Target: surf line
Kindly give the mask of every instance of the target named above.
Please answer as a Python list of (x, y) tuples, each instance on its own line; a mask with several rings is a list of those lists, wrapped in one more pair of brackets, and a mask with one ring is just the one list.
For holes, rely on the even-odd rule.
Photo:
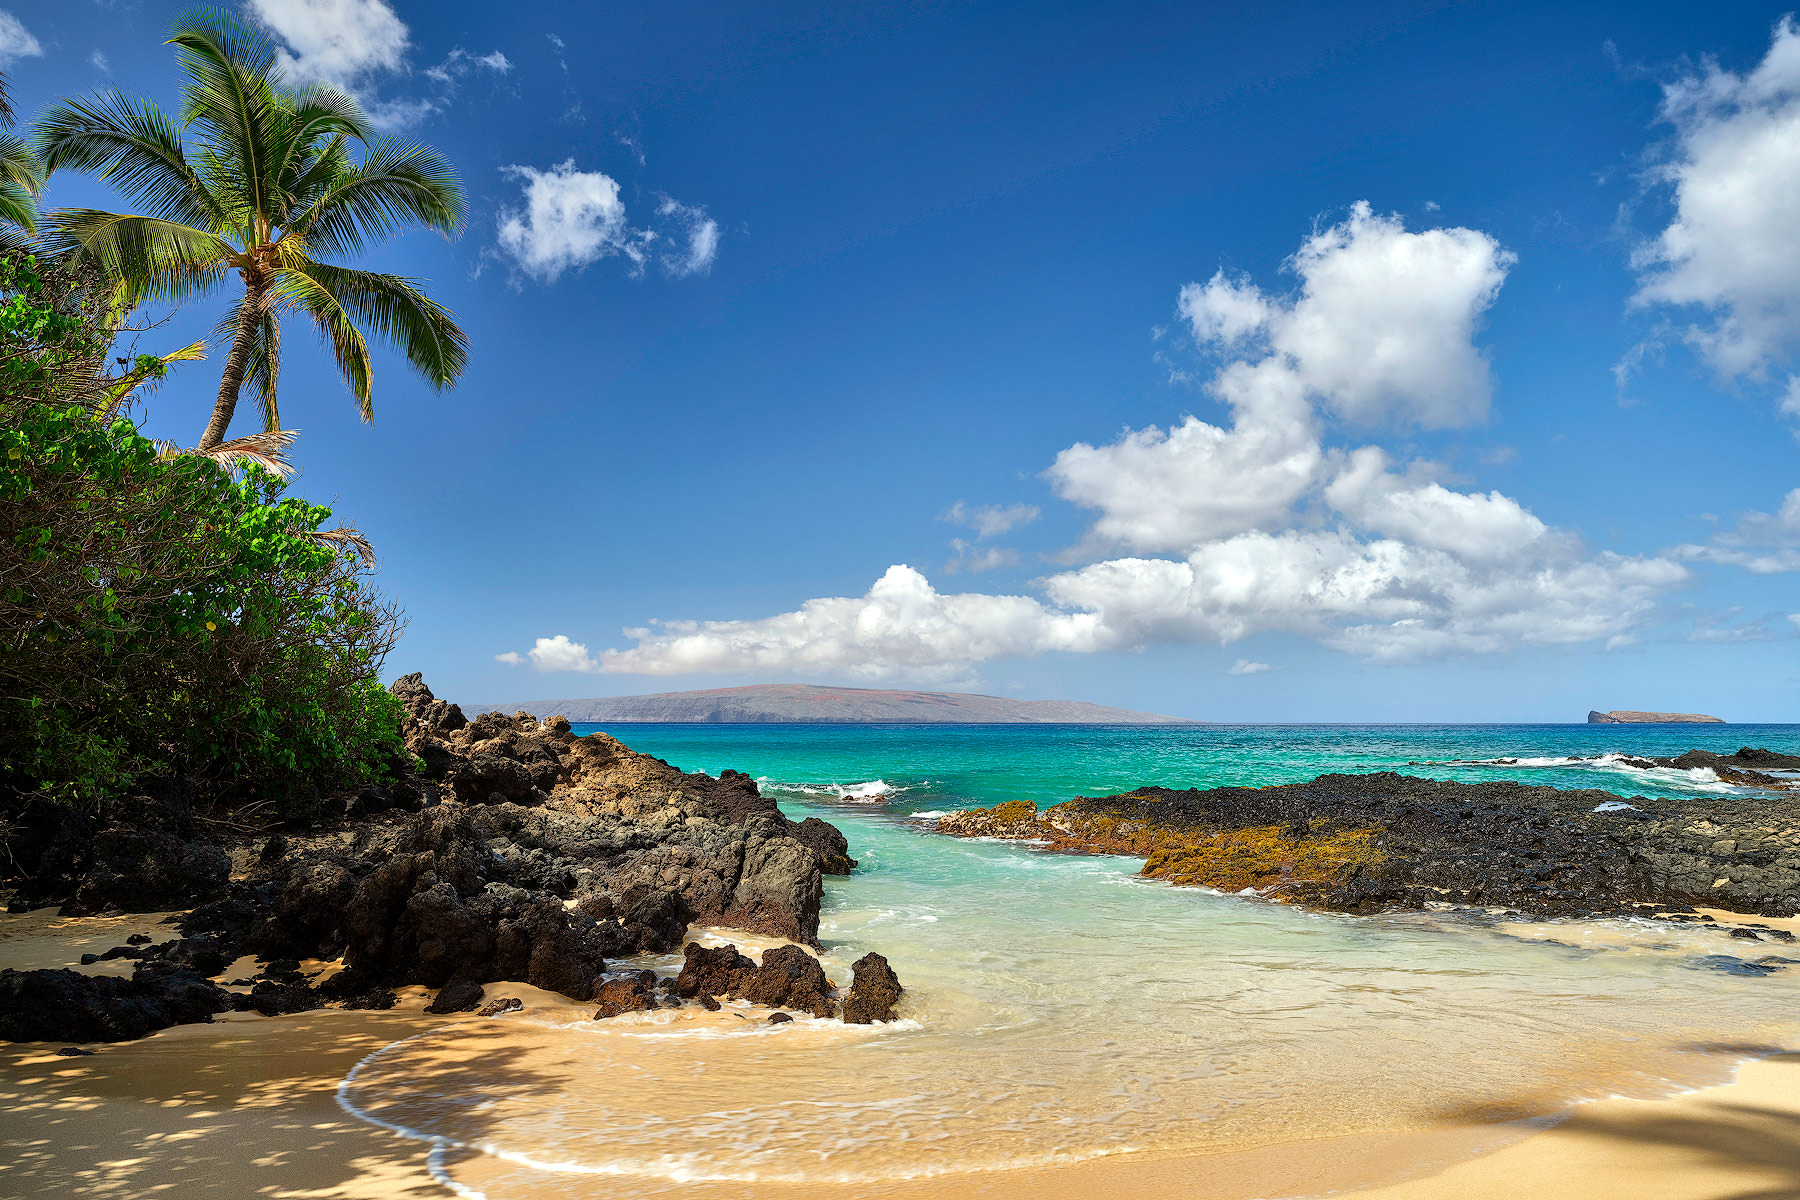
[(451, 1177), (445, 1164), (447, 1152), (452, 1149), (480, 1149), (449, 1137), (431, 1134), (378, 1117), (358, 1107), (349, 1097), (349, 1093), (364, 1068), (389, 1051), (408, 1042), (452, 1028), (447, 1025), (412, 1035), (380, 1047), (366, 1055), (355, 1064), (337, 1086), (335, 1093), (336, 1102), (343, 1111), (355, 1118), (386, 1130), (408, 1140), (426, 1143), (431, 1147), (426, 1158), (426, 1167), (433, 1180), (464, 1200), (489, 1200), (485, 1193), (467, 1186)]

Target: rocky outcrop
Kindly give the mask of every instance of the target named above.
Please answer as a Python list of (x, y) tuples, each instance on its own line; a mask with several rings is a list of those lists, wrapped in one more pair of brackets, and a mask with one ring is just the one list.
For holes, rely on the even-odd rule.
[(1146, 877), (1231, 891), (1253, 888), (1271, 897), (1352, 913), (1424, 908), (1445, 903), (1492, 906), (1549, 916), (1642, 912), (1705, 905), (1778, 917), (1800, 913), (1800, 830), (1780, 797), (1658, 799), (1500, 783), (1455, 783), (1384, 773), (1322, 776), (1303, 785), (1178, 791), (1153, 787), (1110, 797), (1076, 799), (1025, 818), (1022, 807), (998, 819), (990, 809), (952, 815), (939, 821), (939, 831), (964, 836), (1032, 837), (1053, 849), (1143, 856)]
[(1723, 719), (1714, 716), (1698, 714), (1650, 712), (1630, 710), (1617, 710), (1606, 712), (1590, 710), (1587, 716), (1587, 723), (1593, 724), (1680, 723), (1724, 723)]
[[(192, 907), (179, 921), (184, 937), (156, 946), (123, 946), (106, 956), (141, 959), (134, 979), (87, 983), (52, 972), (24, 973), (7, 984), (18, 996), (67, 995), (71, 1012), (119, 1008), (118, 1037), (194, 1018), (199, 1002), (275, 1014), (335, 1003), (382, 1008), (402, 984), (439, 988), (434, 1012), (466, 1011), (480, 1002), (483, 983), (512, 979), (621, 1011), (655, 996), (607, 978), (609, 957), (673, 950), (694, 920), (816, 945), (823, 873), (853, 868), (842, 832), (817, 818), (793, 822), (743, 773), (689, 774), (602, 735), (575, 738), (567, 721), (488, 713), (471, 720), (412, 675), (395, 683), (407, 746), (425, 765), (424, 774), (373, 795), (343, 799), (337, 818), (248, 845), (223, 848), (204, 839), (184, 795), (134, 797), (118, 811), (87, 818), (66, 810), (37, 809), (12, 841), (32, 859), (25, 894), (66, 898), (67, 913)], [(247, 994), (234, 997), (202, 979), (244, 953), (268, 963)], [(821, 991), (801, 964), (788, 963), (789, 984), (764, 989), (816, 1009)], [(298, 960), (342, 957), (345, 971), (317, 988), (298, 972)]]
[(235, 1008), (233, 995), (192, 972), (173, 968), (141, 967), (131, 978), (89, 975), (69, 969), (28, 971), (0, 970), (0, 1041), (112, 1042), (138, 1038), (169, 1025), (211, 1021), (214, 1015)]
[[(1720, 781), (1738, 786), (1770, 791), (1800, 790), (1800, 781), (1790, 773), (1800, 768), (1800, 756), (1788, 755), (1762, 748), (1742, 747), (1734, 754), (1726, 755), (1696, 749), (1671, 757), (1623, 757), (1618, 760), (1621, 764), (1644, 769), (1660, 767), (1687, 770), (1703, 769), (1712, 771)], [(1771, 771), (1791, 772), (1786, 775), (1773, 775)]]
[(818, 960), (796, 944), (767, 950), (764, 954), (761, 965), (745, 983), (738, 997), (772, 1008), (792, 1008), (821, 1018), (833, 1016), (836, 1010), (830, 995), (831, 987)]
[(897, 976), (886, 959), (881, 954), (870, 952), (853, 964), (853, 983), (843, 1005), (843, 1018), (846, 1023), (867, 1024), (892, 1020), (903, 989)]
[[(717, 1008), (715, 997), (745, 1000), (772, 1008), (794, 1009), (824, 1019), (837, 1013), (832, 986), (817, 959), (797, 944), (766, 950), (759, 965), (739, 952), (735, 946), (706, 947), (690, 942), (684, 949), (684, 964), (673, 989), (677, 996), (699, 1000), (709, 1008)], [(882, 1010), (877, 994), (877, 971), (869, 970), (869, 982), (857, 1012), (885, 1011), (891, 1014), (891, 1002)], [(880, 955), (868, 955), (857, 964), (858, 980), (877, 960), (890, 981), (894, 999), (899, 996), (899, 983)], [(861, 1021), (886, 1019), (878, 1015)], [(846, 1008), (845, 1020), (851, 1019)]]

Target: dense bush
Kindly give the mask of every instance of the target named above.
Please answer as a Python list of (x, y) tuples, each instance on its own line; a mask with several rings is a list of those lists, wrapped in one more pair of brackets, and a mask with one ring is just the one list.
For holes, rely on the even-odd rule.
[[(112, 343), (102, 292), (15, 257), (0, 263), (0, 792), (75, 802), (95, 801), (147, 775), (187, 776), (220, 798), (283, 800), (386, 777), (400, 762), (399, 706), (378, 683), (379, 667), (399, 628), (395, 613), (372, 591), (355, 551), (317, 534), (331, 512), (284, 494), (280, 477), (251, 465), (238, 478), (207, 457), (166, 454), (115, 411), (102, 370)], [(152, 368), (130, 358), (118, 360), (127, 372)]]

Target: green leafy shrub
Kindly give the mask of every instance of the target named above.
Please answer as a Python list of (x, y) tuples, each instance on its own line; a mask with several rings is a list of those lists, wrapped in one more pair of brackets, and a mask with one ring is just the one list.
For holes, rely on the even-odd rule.
[(354, 547), (318, 535), (331, 511), (285, 494), (281, 478), (251, 465), (238, 478), (207, 457), (165, 454), (115, 411), (98, 371), (113, 340), (95, 295), (15, 257), (0, 265), (0, 791), (72, 802), (96, 801), (147, 775), (178, 775), (199, 781), (216, 797), (287, 802), (389, 776), (402, 761), (398, 703), (380, 685), (377, 673), (400, 628), (396, 613), (373, 591)]

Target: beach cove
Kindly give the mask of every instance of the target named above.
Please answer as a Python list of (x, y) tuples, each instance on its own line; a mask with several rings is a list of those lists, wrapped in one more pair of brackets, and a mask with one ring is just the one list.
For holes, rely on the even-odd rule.
[[(846, 832), (859, 869), (828, 884), (819, 930), (827, 974), (841, 985), (855, 956), (878, 945), (907, 982), (901, 1021), (861, 1029), (807, 1017), (772, 1028), (754, 1006), (732, 1002), (721, 1015), (682, 1009), (592, 1021), (592, 1008), (536, 991), (524, 1011), (488, 1021), (423, 1017), (423, 992), (389, 1014), (318, 1013), (175, 1029), (101, 1054), (155, 1054), (151, 1047), (229, 1036), (286, 1045), (284, 1021), (355, 1030), (307, 1079), (331, 1093), (318, 1125), (399, 1129), (438, 1142), (438, 1177), (491, 1199), (583, 1194), (600, 1184), (621, 1195), (804, 1195), (824, 1185), (868, 1195), (988, 1195), (1129, 1176), (1135, 1193), (1231, 1198), (1338, 1191), (1434, 1170), (1536, 1133), (1578, 1103), (1622, 1096), (1647, 1100), (1728, 1081), (1741, 1063), (1799, 1045), (1795, 978), (1783, 969), (1737, 973), (1749, 950), (1781, 958), (1780, 921), (1519, 920), (1460, 910), (1353, 917), (1142, 881), (1135, 859), (1046, 854), (1024, 845), (948, 839), (930, 830), (938, 812), (1025, 794), (1052, 802), (1134, 770), (1138, 782), (1277, 780), (1325, 767), (1376, 769), (1418, 760), (1547, 759), (1594, 753), (1590, 735), (1638, 756), (1744, 736), (1548, 727), (1181, 730), (765, 730), (644, 727), (619, 731), (680, 767), (713, 771), (741, 761), (792, 818), (822, 814)], [(1704, 792), (1717, 786), (1699, 774), (1623, 768), (1497, 765), (1432, 769), (1441, 778), (1561, 770), (1576, 787), (1605, 772), (1623, 794)], [(701, 939), (757, 951), (778, 941), (696, 928)], [(53, 1064), (73, 1077), (107, 1069), (99, 1057)], [(408, 1162), (433, 1144), (384, 1134)], [(1755, 947), (1727, 930), (1747, 921), (1770, 929)], [(1761, 744), (1792, 746), (1793, 729), (1754, 730)], [(611, 963), (673, 972), (677, 957)], [(1568, 1135), (1550, 1134), (1498, 1152), (1510, 1156)], [(1068, 777), (1087, 769), (1094, 784), (1069, 789)], [(1783, 1078), (1780, 1059), (1752, 1071)]]

